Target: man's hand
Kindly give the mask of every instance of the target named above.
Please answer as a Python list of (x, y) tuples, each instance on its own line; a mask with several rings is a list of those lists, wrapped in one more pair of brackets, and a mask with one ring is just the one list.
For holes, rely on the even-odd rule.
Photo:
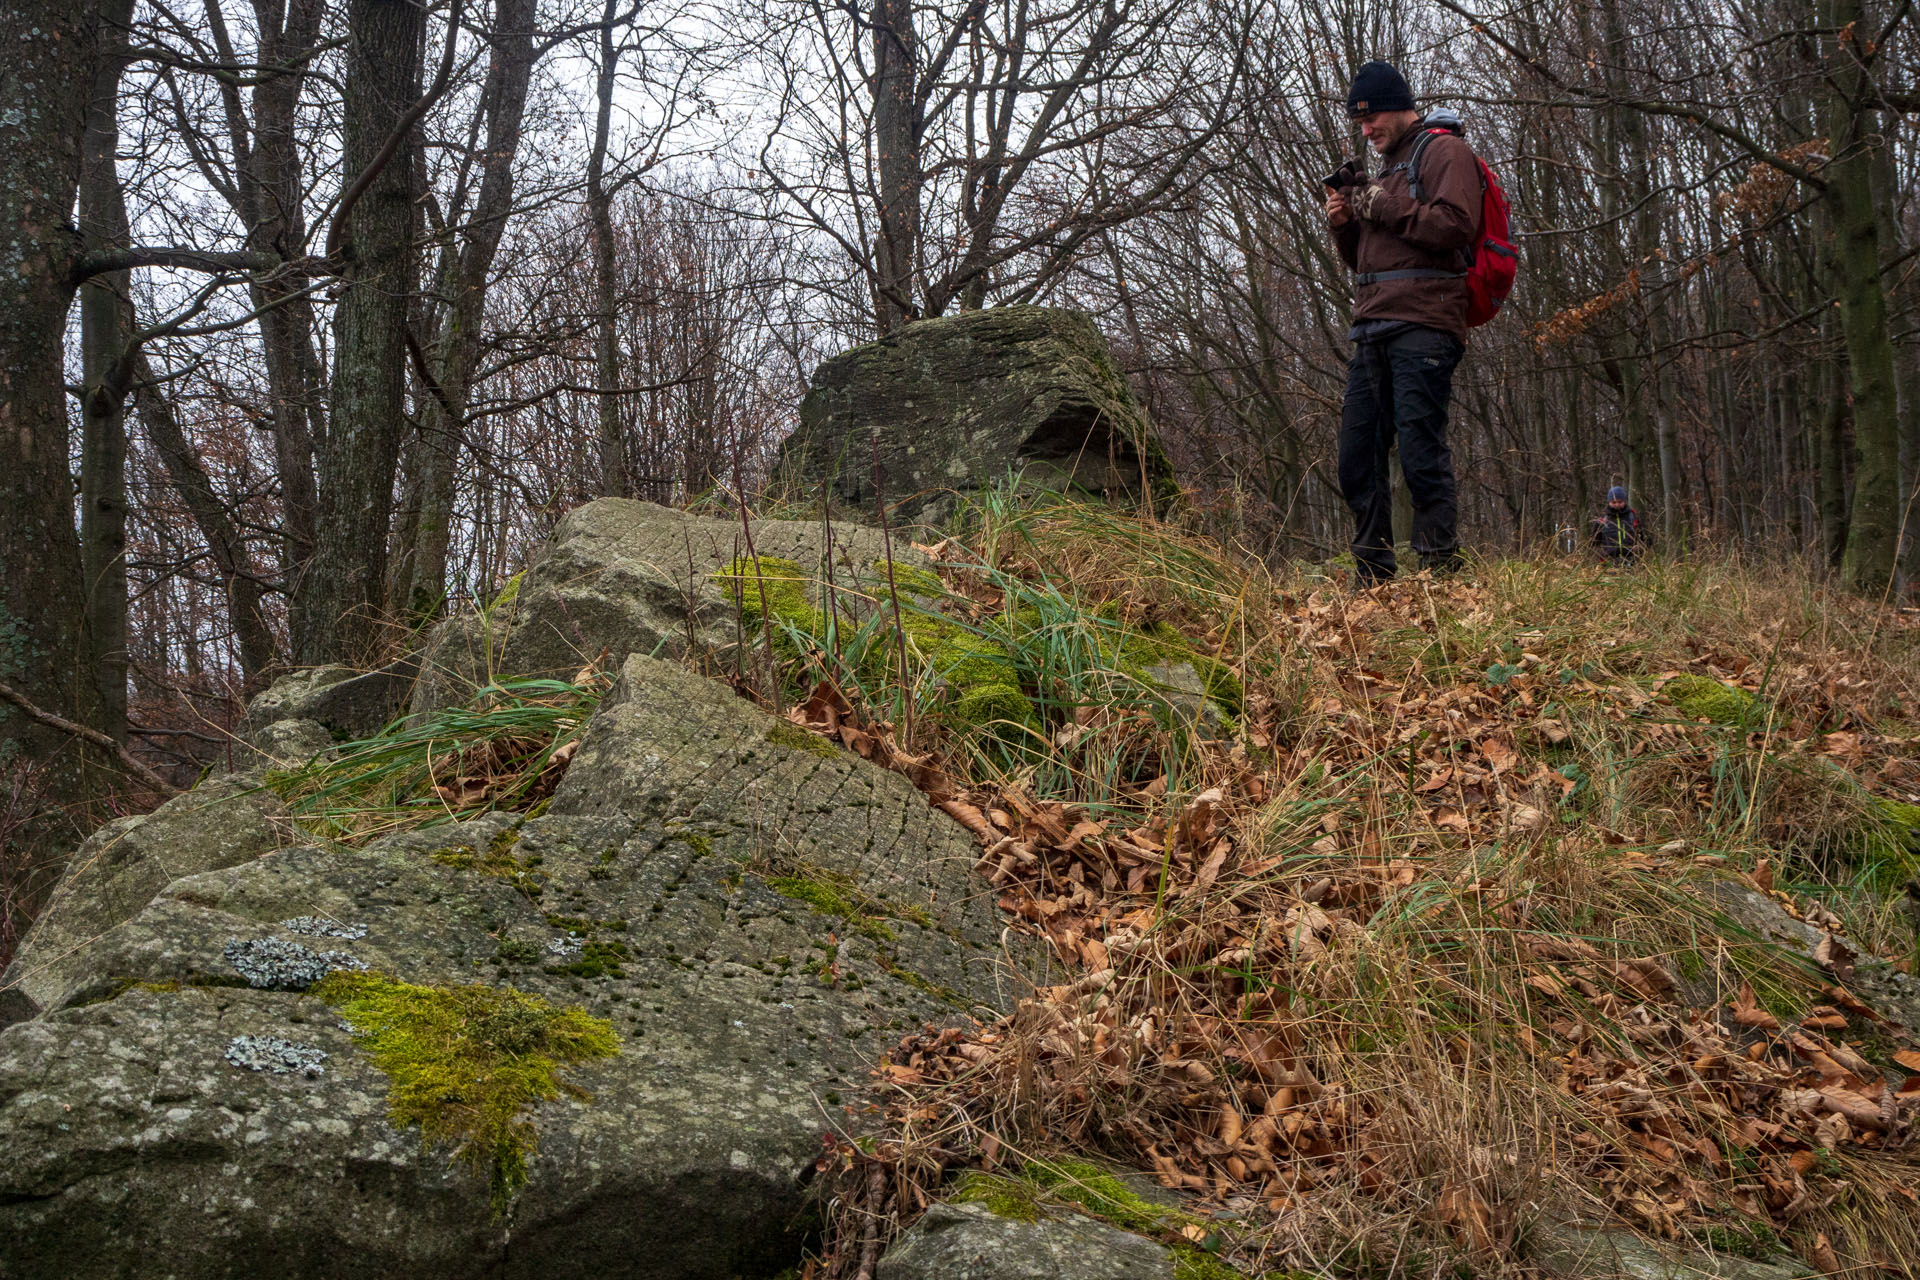
[(1375, 207), (1383, 189), (1376, 183), (1366, 182), (1356, 186), (1348, 193), (1351, 197), (1349, 208), (1352, 215), (1368, 220), (1376, 220)]
[(1325, 204), (1326, 216), (1331, 227), (1338, 228), (1347, 224), (1353, 217), (1345, 190), (1329, 188)]

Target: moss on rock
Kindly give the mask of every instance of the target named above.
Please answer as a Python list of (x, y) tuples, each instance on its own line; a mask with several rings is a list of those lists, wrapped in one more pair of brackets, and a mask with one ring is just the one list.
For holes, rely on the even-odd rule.
[(389, 1116), (397, 1126), (418, 1125), (425, 1144), (453, 1143), (453, 1157), (487, 1178), (495, 1215), (503, 1212), (512, 1195), (529, 1180), (528, 1163), (537, 1146), (537, 1133), (525, 1113), (532, 1105), (567, 1095), (585, 1100), (587, 1093), (560, 1076), (564, 1067), (617, 1054), (620, 1045), (610, 1023), (576, 1008), (557, 1008), (540, 999), (503, 986), (421, 987), (376, 974), (335, 972), (313, 988), (313, 993), (340, 1012), (355, 1040), (390, 1079)]
[(814, 638), (826, 632), (824, 616), (808, 596), (813, 579), (795, 560), (769, 556), (740, 556), (710, 575), (740, 610), (744, 625), (756, 632), (772, 623), (772, 639), (776, 651), (791, 658), (797, 650), (788, 633), (788, 627)]
[(518, 827), (509, 827), (500, 831), (490, 840), (484, 854), (469, 845), (451, 846), (429, 852), (432, 861), (457, 870), (466, 870), (503, 880), (522, 892), (528, 899), (537, 901), (544, 889), (547, 875), (541, 868), (543, 860), (539, 855), (515, 856), (514, 849), (519, 839)]
[(825, 757), (833, 757), (837, 750), (825, 739), (787, 721), (779, 720), (769, 727), (765, 735), (767, 740), (776, 745)]
[(1023, 1179), (969, 1170), (960, 1176), (951, 1199), (959, 1203), (980, 1203), (997, 1216), (1009, 1220), (1027, 1223), (1039, 1222), (1044, 1216), (1035, 1185)]
[(878, 942), (893, 941), (898, 935), (884, 922), (886, 918), (905, 920), (930, 928), (934, 923), (932, 915), (923, 908), (902, 907), (887, 903), (861, 891), (850, 877), (807, 864), (802, 864), (787, 874), (768, 877), (765, 883), (776, 893), (807, 905), (815, 911), (840, 918), (857, 931)]

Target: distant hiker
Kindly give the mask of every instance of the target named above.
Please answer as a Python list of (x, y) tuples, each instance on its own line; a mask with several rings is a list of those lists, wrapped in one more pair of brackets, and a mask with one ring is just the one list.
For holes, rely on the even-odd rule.
[(1626, 489), (1616, 485), (1608, 490), (1606, 511), (1594, 520), (1590, 540), (1603, 561), (1614, 565), (1629, 566), (1635, 563), (1649, 542), (1638, 515), (1630, 506)]
[(1357, 344), (1349, 369), (1339, 440), (1338, 475), (1357, 527), (1352, 547), (1362, 586), (1390, 579), (1396, 573), (1388, 457), (1396, 443), (1413, 505), (1412, 545), (1424, 567), (1444, 572), (1459, 567), (1456, 484), (1445, 432), (1454, 372), (1463, 353), (1468, 327), (1492, 316), (1513, 280), (1514, 260), (1506, 235), (1506, 204), (1498, 184), (1461, 136), (1460, 120), (1451, 111), (1417, 112), (1408, 83), (1392, 65), (1377, 60), (1360, 67), (1347, 98), (1347, 111), (1386, 166), (1377, 178), (1368, 178), (1362, 162), (1350, 161), (1327, 179), (1326, 215), (1340, 255), (1355, 274), (1356, 292), (1350, 340)]

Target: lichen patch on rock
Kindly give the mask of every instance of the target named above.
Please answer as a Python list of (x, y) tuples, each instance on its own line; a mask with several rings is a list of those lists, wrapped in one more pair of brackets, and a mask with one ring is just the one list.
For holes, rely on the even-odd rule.
[(316, 951), (302, 944), (275, 937), (247, 940), (229, 939), (223, 950), (226, 960), (253, 987), (272, 990), (299, 991), (307, 989), (335, 970), (363, 971), (367, 965), (352, 954), (340, 951)]
[(278, 1075), (300, 1074), (314, 1079), (325, 1073), (324, 1063), (329, 1055), (318, 1047), (293, 1042), (274, 1035), (241, 1035), (233, 1038), (225, 1052), (225, 1059), (235, 1067)]

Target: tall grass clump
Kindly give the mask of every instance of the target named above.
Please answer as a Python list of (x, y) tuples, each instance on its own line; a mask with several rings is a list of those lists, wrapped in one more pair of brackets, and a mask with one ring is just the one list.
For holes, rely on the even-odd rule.
[(744, 557), (715, 575), (742, 613), (744, 637), (768, 636), (780, 667), (780, 704), (803, 700), (814, 683), (825, 679), (879, 720), (912, 732), (911, 749), (939, 751), (962, 776), (987, 784), (1019, 782), (1037, 795), (1099, 804), (1129, 789), (1193, 773), (1197, 741), (1230, 737), (1247, 706), (1250, 679), (1263, 692), (1288, 670), (1285, 644), (1274, 643), (1263, 567), (1179, 531), (1049, 493), (990, 493), (970, 506), (961, 520), (969, 534), (940, 544), (932, 566), (877, 563), (834, 582), (790, 561)]
[(607, 684), (591, 671), (575, 682), (555, 679), (504, 679), (485, 684), (462, 705), (396, 720), (372, 736), (342, 744), (298, 768), (269, 774), (267, 785), (284, 799), (295, 821), (313, 837), (357, 843), (396, 831), (470, 818), (489, 811), (531, 811), (550, 796)]

